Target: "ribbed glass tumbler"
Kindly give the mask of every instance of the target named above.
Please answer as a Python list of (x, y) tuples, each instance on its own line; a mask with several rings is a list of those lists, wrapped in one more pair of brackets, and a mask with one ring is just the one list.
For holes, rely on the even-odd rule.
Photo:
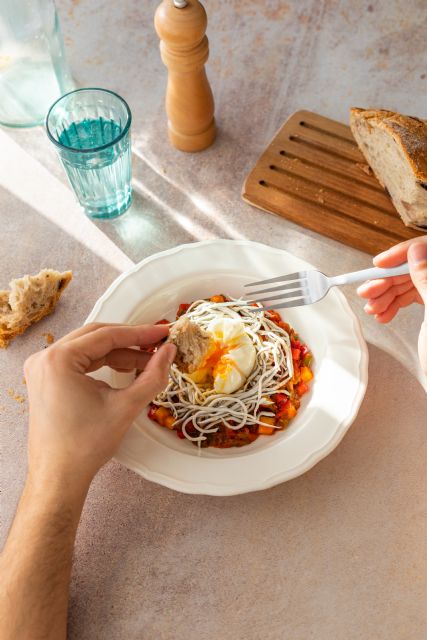
[(89, 217), (96, 218), (114, 218), (125, 212), (132, 202), (131, 179), (131, 112), (126, 102), (114, 92), (97, 88), (88, 88), (73, 91), (64, 95), (51, 106), (46, 121), (46, 127), (49, 138), (55, 144), (71, 185), (80, 203)]

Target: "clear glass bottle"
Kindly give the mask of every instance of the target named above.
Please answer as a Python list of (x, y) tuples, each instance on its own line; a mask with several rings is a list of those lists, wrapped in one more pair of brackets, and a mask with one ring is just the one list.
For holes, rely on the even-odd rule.
[(15, 127), (27, 127), (43, 123), (50, 106), (62, 95), (74, 88), (70, 72), (65, 60), (63, 41), (56, 9), (53, 0), (0, 0), (0, 124)]

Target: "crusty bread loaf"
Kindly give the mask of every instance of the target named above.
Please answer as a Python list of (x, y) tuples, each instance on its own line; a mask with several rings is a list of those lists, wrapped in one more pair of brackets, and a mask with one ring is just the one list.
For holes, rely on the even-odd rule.
[(427, 122), (414, 117), (406, 116), (392, 111), (382, 110), (352, 108), (350, 115), (350, 126), (356, 141), (379, 181), (389, 194), (405, 225), (427, 231)]
[(175, 363), (180, 370), (186, 373), (191, 373), (195, 371), (203, 361), (209, 349), (210, 343), (210, 337), (204, 330), (188, 318), (183, 316), (174, 324), (170, 330), (168, 341), (176, 345), (177, 351), (175, 359)]
[(33, 276), (26, 275), (10, 282), (10, 290), (0, 291), (0, 348), (5, 348), (13, 338), (22, 333), (30, 326), (53, 311), (63, 291), (72, 279), (72, 271), (61, 272), (49, 269), (45, 269)]

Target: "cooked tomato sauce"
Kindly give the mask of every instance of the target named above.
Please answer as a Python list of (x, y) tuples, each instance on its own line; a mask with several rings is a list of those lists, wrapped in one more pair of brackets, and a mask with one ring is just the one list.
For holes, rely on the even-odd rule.
[[(207, 439), (201, 442), (202, 448), (211, 446), (219, 448), (240, 447), (251, 443), (261, 435), (270, 436), (287, 428), (291, 420), (296, 416), (301, 404), (301, 397), (309, 391), (309, 383), (313, 378), (312, 365), (312, 354), (306, 344), (299, 340), (298, 335), (288, 323), (283, 322), (281, 317), (277, 311), (266, 311), (267, 317), (288, 333), (290, 339), (294, 372), (293, 377), (285, 386), (270, 397), (272, 403), (261, 407), (275, 414), (273, 416), (262, 416), (262, 424), (246, 426), (236, 430), (231, 429), (220, 423), (217, 432), (205, 434)], [(151, 403), (148, 413), (148, 417), (160, 425), (176, 432), (178, 438), (185, 439), (184, 434), (169, 409)], [(191, 304), (180, 304), (176, 315), (177, 319), (188, 310)], [(209, 298), (213, 302), (220, 303), (228, 300), (224, 295), (216, 295)], [(194, 437), (198, 435), (198, 430), (190, 424), (186, 428), (189, 435)], [(160, 320), (159, 323), (167, 323), (167, 320)], [(285, 394), (283, 390), (289, 391), (289, 395)]]

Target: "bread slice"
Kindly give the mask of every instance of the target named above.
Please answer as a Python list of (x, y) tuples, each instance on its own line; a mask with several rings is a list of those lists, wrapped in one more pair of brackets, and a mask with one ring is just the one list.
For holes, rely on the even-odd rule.
[(352, 108), (350, 115), (350, 127), (357, 143), (380, 183), (389, 194), (405, 225), (427, 232), (427, 122), (414, 117), (406, 116), (392, 111), (368, 109)]
[(171, 327), (168, 340), (177, 346), (177, 353), (175, 359), (175, 363), (180, 370), (186, 373), (192, 373), (197, 370), (205, 358), (210, 346), (210, 337), (203, 329), (196, 324), (190, 321), (188, 317), (183, 316)]
[(23, 332), (29, 327), (53, 311), (62, 293), (72, 278), (72, 271), (60, 272), (45, 268), (36, 275), (26, 275), (10, 282), (10, 290), (0, 291), (0, 348), (5, 348), (12, 339)]

